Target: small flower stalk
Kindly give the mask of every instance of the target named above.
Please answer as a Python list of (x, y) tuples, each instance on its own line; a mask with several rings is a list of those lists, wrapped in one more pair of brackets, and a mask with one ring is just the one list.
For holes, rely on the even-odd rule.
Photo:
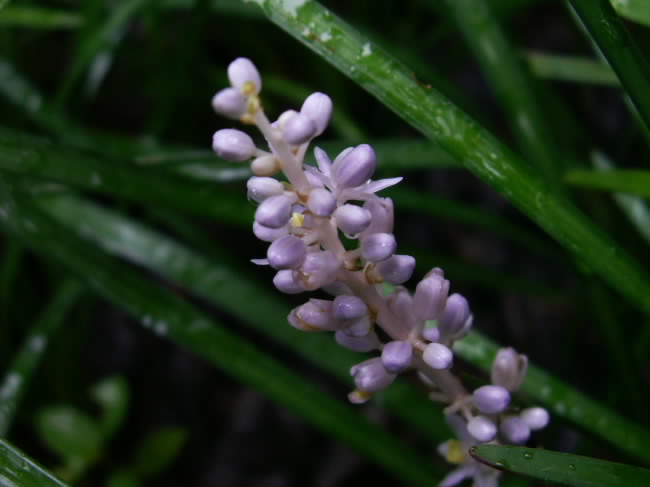
[[(527, 372), (527, 358), (508, 348), (500, 350), (493, 363), (490, 383), (469, 392), (452, 372), (454, 361), (453, 345), (470, 331), (473, 319), (469, 304), (462, 295), (450, 292), (450, 284), (441, 268), (434, 268), (417, 283), (412, 294), (404, 285), (412, 276), (416, 262), (412, 256), (399, 254), (393, 230), (393, 201), (378, 195), (380, 191), (400, 182), (402, 178), (372, 180), (377, 163), (375, 152), (370, 145), (363, 144), (345, 149), (333, 159), (319, 147), (314, 150), (316, 166), (304, 164), (304, 159), (311, 141), (326, 129), (332, 113), (332, 101), (325, 93), (314, 93), (307, 97), (299, 111), (287, 110), (271, 123), (263, 111), (260, 96), (262, 79), (254, 64), (246, 58), (238, 58), (228, 66), (230, 86), (220, 91), (211, 99), (214, 110), (223, 116), (256, 126), (268, 143), (268, 149), (258, 148), (250, 136), (240, 130), (228, 128), (217, 131), (213, 137), (213, 149), (220, 158), (235, 162), (249, 162), (254, 175), (247, 183), (248, 197), (258, 205), (253, 226), (254, 236), (269, 244), (266, 258), (253, 260), (256, 265), (268, 265), (277, 271), (272, 283), (280, 291), (291, 295), (323, 289), (332, 299), (311, 299), (291, 311), (287, 321), (295, 328), (307, 332), (332, 332), (338, 345), (356, 352), (376, 352), (375, 356), (352, 367), (350, 373), (355, 387), (348, 397), (352, 403), (361, 404), (392, 384), (399, 374), (414, 370), (431, 389), (430, 398), (447, 404), (444, 412), (457, 437), (441, 445), (439, 452), (451, 463), (459, 466), (441, 482), (440, 487), (449, 487), (473, 477), (475, 487), (497, 486), (499, 473), (472, 460), (466, 451), (473, 445), (486, 442), (516, 444), (526, 444), (531, 432), (544, 428), (550, 419), (547, 411), (538, 407), (519, 410), (512, 405), (512, 395), (521, 385)], [(383, 283), (395, 286), (392, 294), (384, 295)], [(351, 251), (343, 244), (344, 239), (358, 244)], [(384, 344), (377, 333), (379, 328), (389, 339)], [(284, 173), (286, 183), (271, 176)]]

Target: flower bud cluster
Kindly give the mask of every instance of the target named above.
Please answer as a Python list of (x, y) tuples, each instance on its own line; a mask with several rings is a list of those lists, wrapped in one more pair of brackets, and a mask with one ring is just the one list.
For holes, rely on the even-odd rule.
[[(403, 286), (412, 276), (416, 262), (412, 256), (399, 254), (393, 230), (394, 210), (392, 200), (378, 196), (378, 192), (400, 182), (402, 178), (372, 180), (377, 164), (376, 155), (371, 145), (363, 144), (345, 149), (332, 160), (321, 148), (314, 149), (315, 165), (306, 165), (304, 159), (310, 142), (327, 128), (332, 112), (332, 102), (326, 94), (314, 93), (307, 97), (299, 111), (287, 110), (273, 123), (266, 118), (259, 96), (263, 82), (253, 63), (245, 58), (237, 58), (227, 69), (231, 85), (214, 95), (211, 106), (220, 114), (257, 126), (268, 144), (268, 149), (259, 149), (249, 135), (236, 129), (221, 129), (213, 135), (213, 150), (222, 158), (235, 162), (250, 161), (254, 176), (247, 181), (248, 197), (257, 204), (252, 233), (269, 244), (265, 258), (252, 261), (259, 265), (268, 265), (276, 271), (273, 284), (282, 293), (295, 294), (323, 289), (332, 299), (311, 299), (291, 311), (287, 321), (295, 328), (306, 332), (333, 331), (337, 344), (357, 352), (377, 352), (376, 356), (360, 362), (350, 372), (356, 388), (348, 397), (354, 403), (362, 403), (391, 384), (398, 374), (414, 369), (434, 390), (431, 395), (450, 404), (446, 412), (463, 420), (465, 430), (476, 443), (498, 439), (518, 445), (526, 441), (531, 431), (545, 426), (549, 415), (542, 408), (531, 408), (516, 414), (509, 412), (511, 393), (519, 388), (525, 376), (527, 359), (510, 349), (502, 350), (495, 360), (492, 372), (492, 384), (480, 387), (470, 395), (450, 370), (454, 361), (453, 344), (464, 337), (471, 328), (473, 319), (467, 300), (459, 294), (450, 293), (450, 284), (441, 269), (435, 267), (418, 282), (413, 293)], [(388, 297), (381, 291), (384, 282), (396, 287)], [(383, 343), (376, 331), (380, 327), (390, 340)], [(282, 182), (270, 176), (281, 171), (288, 181)], [(344, 241), (357, 244), (351, 251)]]

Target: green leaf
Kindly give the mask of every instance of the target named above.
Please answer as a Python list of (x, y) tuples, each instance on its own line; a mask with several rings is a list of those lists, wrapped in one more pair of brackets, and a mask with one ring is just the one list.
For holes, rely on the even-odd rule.
[(30, 28), (43, 28), (47, 29), (68, 28), (75, 28), (81, 25), (83, 21), (82, 17), (75, 13), (70, 12), (39, 7), (21, 6), (13, 6), (11, 5), (0, 8), (0, 25), (25, 27)]
[(128, 412), (129, 396), (129, 391), (128, 384), (125, 378), (121, 376), (111, 376), (94, 385), (91, 391), (92, 398), (102, 407), (102, 414), (100, 422), (100, 428), (105, 439), (113, 435), (119, 428), (122, 424)]
[(596, 60), (589, 59), (585, 57), (567, 56), (534, 52), (526, 52), (525, 56), (530, 68), (534, 74), (542, 78), (556, 80), (583, 83), (598, 84), (612, 86), (619, 86), (620, 84), (616, 75), (608, 65)]
[[(561, 417), (582, 427), (628, 453), (647, 460), (647, 453), (650, 449), (650, 432), (641, 426), (633, 423), (576, 390), (572, 387), (531, 364), (521, 391), (547, 407), (554, 416)], [(491, 367), (494, 358), (500, 346), (477, 332), (472, 332), (465, 338), (454, 345), (454, 352), (464, 359), (487, 372)]]
[(629, 465), (600, 460), (593, 458), (539, 449), (511, 446), (491, 445), (486, 444), (473, 447), (469, 451), (476, 460), (502, 470), (521, 474), (548, 482), (555, 482), (565, 485), (580, 487), (610, 487), (650, 485), (650, 470)]
[[(496, 189), (569, 250), (585, 268), (601, 275), (606, 282), (646, 312), (650, 314), (650, 279), (640, 265), (633, 260), (603, 231), (597, 227), (571, 203), (553, 193), (545, 183), (520, 159), (484, 129), (434, 89), (420, 84), (412, 78), (411, 72), (314, 0), (298, 3), (289, 3), (278, 0), (257, 0), (269, 18), (361, 85), (400, 116), (459, 160), (463, 165)], [(305, 36), (304, 31), (308, 31), (313, 35)]]
[(38, 412), (36, 419), (36, 428), (41, 438), (50, 449), (66, 460), (80, 461), (89, 465), (96, 459), (102, 447), (103, 440), (101, 432), (96, 420), (85, 413), (66, 405), (47, 406)]
[(0, 439), (0, 485), (11, 487), (17, 486), (24, 487), (66, 487), (66, 485), (40, 466), (18, 449), (4, 439)]
[[(296, 412), (323, 431), (352, 446), (407, 483), (428, 487), (437, 481), (429, 461), (415, 452), (396, 445), (396, 440), (346, 405), (322, 393), (314, 386), (252, 345), (243, 341), (180, 298), (172, 291), (162, 288), (133, 269), (111, 259), (34, 208), (26, 196), (12, 191), (11, 186), (3, 185), (0, 198), (6, 212), (0, 212), (0, 220), (6, 228), (17, 235), (36, 251), (58, 261), (85, 279), (89, 286), (110, 301), (141, 319), (143, 325), (185, 347), (247, 384), (252, 385), (274, 400)], [(402, 455), (395, 455), (396, 448), (400, 449)], [(225, 283), (225, 290), (231, 283)]]
[(506, 119), (510, 125), (517, 139), (520, 151), (525, 155), (529, 162), (535, 164), (551, 185), (556, 185), (559, 178), (558, 164), (562, 159), (557, 148), (557, 144), (550, 142), (556, 140), (553, 132), (540, 105), (539, 97), (526, 66), (522, 64), (499, 21), (491, 4), (483, 0), (446, 0), (447, 5), (473, 53), (506, 115)]
[(15, 356), (8, 370), (0, 387), (0, 436), (6, 436), (11, 425), (21, 400), (42, 357), (50, 338), (63, 324), (66, 316), (70, 309), (79, 298), (82, 292), (80, 284), (76, 281), (67, 280), (62, 283), (54, 296), (43, 311), (29, 333), (23, 345)]
[(630, 34), (621, 18), (616, 14), (609, 0), (569, 0), (570, 5), (583, 23), (599, 50), (617, 75), (622, 86), (629, 96), (641, 119), (645, 125), (646, 130), (650, 129), (650, 95), (646, 87), (650, 84), (650, 66), (643, 52)]
[(135, 470), (144, 476), (152, 476), (160, 473), (170, 466), (178, 456), (187, 441), (187, 429), (179, 427), (168, 426), (159, 428), (146, 437), (138, 447), (135, 454)]
[(650, 26), (650, 4), (645, 0), (610, 0), (612, 6), (619, 15), (635, 22)]
[(640, 170), (616, 170), (604, 171), (582, 170), (574, 170), (566, 173), (565, 180), (569, 183), (578, 186), (594, 189), (638, 195), (646, 198), (650, 198), (650, 171)]
[(120, 470), (113, 471), (110, 475), (107, 483), (107, 487), (139, 487), (142, 485), (139, 477), (136, 472), (126, 469), (118, 469)]

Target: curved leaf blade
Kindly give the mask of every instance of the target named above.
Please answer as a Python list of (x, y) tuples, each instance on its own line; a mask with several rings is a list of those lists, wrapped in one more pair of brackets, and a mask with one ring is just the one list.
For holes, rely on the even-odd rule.
[(610, 170), (606, 171), (598, 170), (574, 170), (567, 173), (565, 178), (568, 183), (579, 186), (611, 192), (616, 192), (637, 195), (646, 198), (650, 198), (650, 171), (642, 170)]
[(48, 472), (26, 455), (4, 439), (0, 439), (0, 485), (27, 487), (66, 487), (66, 485)]
[(553, 482), (578, 487), (610, 487), (650, 485), (650, 470), (629, 465), (611, 462), (588, 457), (539, 449), (513, 446), (493, 445), (486, 444), (470, 448), (470, 453), (476, 460), (502, 470), (522, 474), (548, 482)]

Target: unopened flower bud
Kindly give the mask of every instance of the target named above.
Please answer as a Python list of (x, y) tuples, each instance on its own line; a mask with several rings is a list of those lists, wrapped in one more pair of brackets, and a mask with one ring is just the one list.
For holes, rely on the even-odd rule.
[(487, 385), (478, 388), (474, 391), (473, 396), (474, 402), (477, 408), (482, 412), (486, 414), (495, 414), (504, 411), (510, 403), (510, 393), (504, 388), (497, 385)]
[(251, 164), (251, 171), (257, 176), (271, 176), (277, 173), (281, 169), (280, 164), (277, 158), (271, 154), (264, 154), (254, 159)]
[(276, 179), (268, 177), (251, 177), (247, 182), (247, 193), (249, 198), (258, 203), (260, 203), (271, 196), (282, 195), (285, 189), (281, 182)]
[(332, 167), (333, 178), (339, 188), (345, 188), (358, 186), (368, 181), (374, 172), (376, 165), (376, 159), (374, 151), (370, 145), (363, 144), (356, 147), (343, 157), (335, 162)]
[(395, 238), (393, 234), (385, 233), (378, 233), (369, 236), (361, 241), (361, 249), (362, 257), (367, 261), (374, 263), (384, 261), (393, 255), (397, 246)]
[(449, 282), (440, 274), (434, 272), (428, 274), (425, 278), (418, 283), (413, 299), (414, 311), (418, 318), (424, 320), (431, 320), (438, 319), (444, 309), (447, 298), (449, 286)]
[(407, 369), (411, 365), (413, 353), (412, 345), (408, 342), (404, 341), (392, 341), (385, 345), (382, 351), (381, 359), (384, 366), (389, 373), (397, 374)]
[(299, 145), (311, 139), (316, 134), (316, 127), (312, 119), (301, 113), (298, 113), (291, 117), (283, 128), (283, 138), (289, 143), (295, 145)]
[(513, 348), (502, 348), (497, 354), (492, 365), (491, 376), (492, 383), (502, 386), (510, 391), (514, 391), (518, 390), (525, 378), (528, 366), (528, 360), (526, 356), (518, 353)]
[(539, 407), (532, 407), (522, 410), (520, 413), (520, 417), (532, 431), (536, 431), (545, 428), (549, 422), (550, 418), (548, 411), (546, 409)]
[(244, 132), (234, 129), (221, 129), (213, 134), (213, 149), (218, 156), (229, 161), (236, 162), (241, 162), (250, 159), (256, 151), (256, 147), (252, 139)]
[(383, 278), (386, 281), (393, 284), (401, 284), (409, 280), (413, 273), (415, 266), (415, 260), (412, 256), (406, 255), (393, 255), (393, 256), (377, 264), (376, 269)]
[(371, 214), (366, 210), (356, 205), (350, 204), (346, 204), (339, 207), (334, 213), (334, 214), (338, 228), (346, 234), (353, 235), (363, 232), (369, 225), (371, 220)]
[(440, 332), (438, 328), (433, 326), (431, 327), (425, 327), (422, 331), (422, 336), (427, 340), (433, 342), (438, 342), (440, 338)]
[(390, 385), (395, 379), (395, 375), (388, 372), (384, 367), (380, 358), (372, 358), (352, 367), (350, 373), (354, 379), (355, 385), (359, 390), (369, 392), (376, 392), (384, 389)]
[(274, 268), (279, 270), (295, 268), (301, 265), (305, 259), (306, 253), (306, 247), (302, 239), (292, 235), (287, 235), (273, 241), (269, 247), (267, 253), (268, 263)]
[(281, 270), (274, 276), (273, 283), (278, 290), (287, 294), (297, 294), (305, 291), (306, 290), (302, 282), (299, 278), (298, 273), (289, 269)]
[(253, 232), (256, 237), (261, 240), (267, 242), (272, 242), (283, 236), (287, 235), (288, 231), (287, 226), (276, 228), (271, 228), (263, 226), (256, 222), (253, 222)]
[(472, 418), (467, 425), (467, 430), (471, 436), (480, 442), (487, 442), (492, 440), (496, 436), (497, 428), (494, 422), (487, 417), (478, 415)]
[(285, 195), (276, 195), (269, 197), (262, 202), (255, 212), (255, 221), (262, 225), (271, 228), (278, 228), (286, 225), (291, 217), (294, 199)]
[(296, 328), (311, 331), (320, 331), (327, 330), (332, 331), (337, 328), (337, 323), (334, 321), (332, 313), (332, 301), (316, 299), (310, 299), (308, 302), (292, 310), (289, 319), (290, 323)]
[(438, 370), (447, 369), (451, 367), (453, 363), (453, 352), (447, 347), (439, 343), (429, 343), (424, 350), (422, 357), (425, 362), (431, 367)]
[(339, 295), (334, 300), (334, 315), (337, 320), (342, 321), (347, 321), (359, 319), (368, 313), (368, 309), (366, 303), (359, 297), (352, 295)]
[(521, 445), (527, 442), (530, 436), (530, 428), (522, 419), (516, 416), (508, 416), (500, 423), (500, 433), (508, 442), (517, 445)]
[(241, 92), (234, 88), (230, 87), (217, 92), (212, 99), (212, 106), (215, 112), (232, 119), (238, 119), (245, 113), (246, 107), (246, 101)]
[(328, 124), (332, 113), (332, 102), (329, 96), (319, 92), (315, 92), (308, 96), (305, 100), (301, 108), (300, 112), (311, 119), (313, 121), (316, 128), (315, 136), (319, 135), (324, 131)]
[(363, 208), (369, 211), (372, 217), (370, 226), (362, 233), (362, 239), (370, 235), (377, 233), (393, 233), (394, 214), (393, 201), (389, 198), (374, 198), (364, 203)]
[(465, 325), (470, 314), (468, 302), (461, 294), (453, 293), (446, 301), (444, 310), (438, 320), (438, 327), (442, 336), (446, 338), (451, 338), (456, 339), (463, 335)]
[(310, 191), (307, 203), (307, 207), (314, 215), (322, 217), (327, 217), (331, 215), (337, 207), (336, 199), (331, 192), (324, 188), (315, 188)]
[(240, 57), (231, 62), (227, 70), (229, 80), (232, 86), (241, 92), (245, 96), (249, 96), (257, 94), (261, 91), (262, 85), (261, 78), (257, 69), (253, 63), (247, 58)]
[(329, 251), (317, 251), (315, 252), (309, 252), (306, 257), (301, 269), (306, 278), (306, 287), (310, 290), (314, 290), (332, 283), (336, 280), (336, 275), (341, 265), (341, 263), (333, 252)]
[(342, 330), (346, 334), (352, 336), (365, 336), (369, 333), (372, 328), (372, 323), (368, 315), (363, 316), (350, 322), (346, 322)]
[(372, 351), (378, 349), (380, 346), (380, 342), (375, 332), (370, 332), (367, 336), (358, 337), (350, 336), (340, 330), (335, 332), (335, 341), (343, 347), (352, 351), (363, 353)]

